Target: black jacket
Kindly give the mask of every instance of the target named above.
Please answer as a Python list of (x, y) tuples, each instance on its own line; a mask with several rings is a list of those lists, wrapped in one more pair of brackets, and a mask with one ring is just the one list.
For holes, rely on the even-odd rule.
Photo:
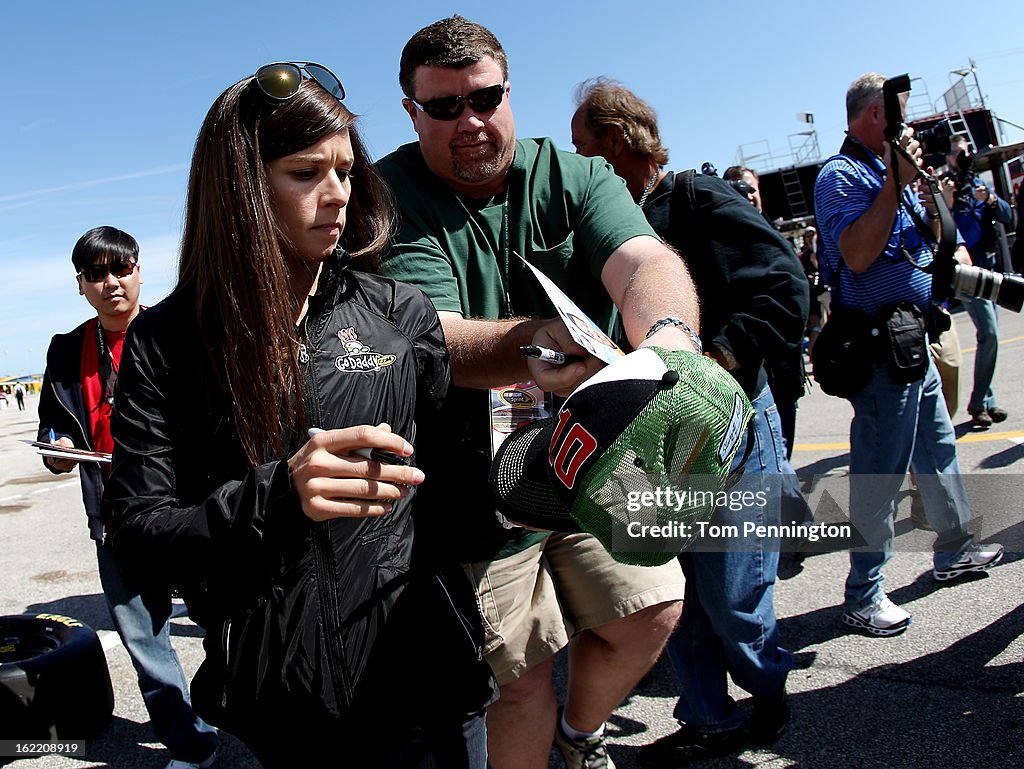
[[(96, 319), (92, 319), (83, 323), (69, 333), (54, 335), (47, 352), (45, 373), (38, 409), (39, 422), (38, 441), (49, 441), (51, 428), (55, 438), (69, 437), (77, 448), (93, 450), (88, 417), (85, 410), (81, 377), (82, 348), (88, 324)], [(101, 541), (103, 537), (103, 527), (101, 505), (104, 489), (101, 465), (94, 463), (84, 462), (79, 464), (79, 470), (84, 506), (88, 517), (90, 534), (94, 540)], [(56, 474), (60, 472), (44, 462), (46, 468)]]
[[(648, 200), (643, 210), (655, 231), (682, 254), (695, 283), (701, 302), (702, 340), (706, 348), (715, 343), (732, 354), (740, 366), (731, 372), (748, 395), (753, 398), (764, 384), (763, 362), (789, 357), (801, 342), (808, 312), (808, 283), (792, 248), (754, 207), (720, 178), (699, 174), (674, 174), (669, 171)], [(692, 176), (692, 195), (675, 185)]]
[[(238, 447), (230, 410), (217, 386), (194, 320), (190, 298), (179, 291), (135, 320), (127, 339), (115, 397), (115, 459), (107, 496), (115, 518), (114, 546), (127, 563), (144, 562), (164, 572), (181, 591), (195, 620), (206, 627), (206, 658), (193, 683), (193, 700), (201, 716), (256, 745), (281, 740), (291, 724), (305, 735), (336, 735), (350, 727), (357, 731), (360, 714), (386, 715), (394, 724), (428, 722), (478, 710), (491, 698), (491, 677), (479, 652), (481, 635), (470, 585), (461, 571), (448, 576), (414, 562), (411, 497), (385, 516), (312, 522), (302, 512), (283, 458), (249, 469)], [(331, 428), (386, 422), (415, 446), (417, 413), (437, 409), (449, 385), (448, 358), (437, 314), (423, 293), (405, 284), (351, 271), (335, 259), (310, 305), (299, 354), (308, 426)], [(307, 439), (304, 435), (286, 437), (292, 452)], [(438, 525), (424, 510), (423, 525)]]

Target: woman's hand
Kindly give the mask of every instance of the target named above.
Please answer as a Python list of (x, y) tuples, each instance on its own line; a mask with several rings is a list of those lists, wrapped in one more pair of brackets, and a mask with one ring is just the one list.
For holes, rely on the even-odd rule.
[(364, 458), (353, 452), (361, 448), (379, 448), (408, 458), (413, 452), (413, 447), (400, 436), (391, 432), (391, 427), (383, 423), (375, 427), (368, 425), (324, 431), (313, 436), (288, 462), (293, 484), (306, 516), (318, 522), (340, 517), (378, 516), (391, 512), (395, 500), (409, 496), (412, 487), (424, 482), (424, 473), (416, 467), (385, 464)]

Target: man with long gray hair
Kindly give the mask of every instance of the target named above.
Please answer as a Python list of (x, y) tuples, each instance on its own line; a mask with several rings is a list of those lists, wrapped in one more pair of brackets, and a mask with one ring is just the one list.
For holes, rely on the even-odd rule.
[[(779, 418), (763, 365), (767, 356), (790, 354), (798, 349), (807, 316), (807, 283), (788, 244), (730, 184), (711, 175), (665, 172), (662, 167), (668, 160), (652, 107), (619, 83), (602, 78), (583, 83), (577, 93), (578, 107), (572, 119), (572, 136), (579, 155), (604, 157), (624, 181), (656, 232), (682, 255), (701, 295), (703, 348), (742, 385), (754, 408), (753, 429), (734, 461), (734, 472), (743, 472), (737, 488), (763, 494), (768, 503), (743, 506), (743, 510), (716, 510), (714, 522), (726, 525), (779, 526), (781, 476), (793, 472), (786, 459)], [(789, 719), (784, 686), (793, 658), (780, 646), (772, 596), (779, 556), (779, 540), (757, 535), (696, 548), (679, 556), (687, 582), (683, 616), (667, 647), (681, 689), (674, 713), (682, 728), (640, 751), (643, 766), (668, 769), (696, 759), (736, 752), (750, 741), (767, 745), (779, 739)], [(753, 714), (750, 720), (728, 693), (728, 676), (753, 695)]]

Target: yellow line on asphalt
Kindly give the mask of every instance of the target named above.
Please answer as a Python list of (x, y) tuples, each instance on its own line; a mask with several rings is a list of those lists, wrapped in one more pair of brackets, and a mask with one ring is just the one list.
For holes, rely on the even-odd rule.
[[(1019, 341), (1024, 340), (1024, 336), (1019, 336), (1003, 340), (1000, 340), (999, 344), (1004, 345)], [(975, 347), (969, 348), (963, 348), (960, 353), (968, 353), (975, 352), (977, 348)]]
[[(1009, 440), (1024, 439), (1024, 431), (1018, 429), (1017, 431), (973, 433), (965, 435), (958, 439), (956, 443), (976, 443), (1003, 440)], [(794, 445), (794, 451), (819, 451), (850, 450), (849, 442), (841, 443), (806, 443)]]
[[(1009, 432), (988, 432), (967, 434), (958, 439), (957, 443), (971, 443), (986, 442), (998, 440), (1004, 440), (1024, 439), (1024, 431), (1011, 431)], [(847, 451), (851, 448), (848, 442), (838, 443), (794, 444), (794, 451)], [(1000, 346), (1024, 340), (1024, 335), (1000, 340)], [(968, 353), (975, 352), (977, 348), (962, 348), (961, 353)]]

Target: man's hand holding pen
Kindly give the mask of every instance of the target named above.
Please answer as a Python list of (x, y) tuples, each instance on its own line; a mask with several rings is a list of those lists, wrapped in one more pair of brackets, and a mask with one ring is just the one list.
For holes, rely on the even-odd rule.
[(306, 516), (317, 522), (339, 517), (379, 516), (388, 513), (393, 509), (394, 502), (412, 493), (412, 487), (424, 482), (423, 471), (405, 464), (391, 464), (387, 454), (378, 454), (384, 461), (368, 458), (359, 452), (364, 449), (389, 452), (399, 460), (406, 460), (413, 454), (413, 446), (392, 431), (389, 425), (383, 423), (376, 426), (365, 425), (333, 430), (310, 430), (310, 439), (288, 462), (293, 484)]
[(527, 356), (527, 363), (532, 378), (542, 390), (566, 397), (581, 383), (605, 366), (604, 362), (591, 355), (574, 340), (563, 322), (559, 319), (554, 319), (536, 332), (530, 346), (560, 353), (566, 356), (566, 363), (559, 363), (539, 357)]
[[(72, 460), (55, 457), (44, 457), (43, 460), (47, 465), (57, 472), (62, 473), (69, 472), (77, 467), (78, 463)], [(69, 437), (63, 436), (57, 438), (52, 427), (49, 431), (49, 443), (55, 447), (66, 448), (75, 448), (74, 443)]]

